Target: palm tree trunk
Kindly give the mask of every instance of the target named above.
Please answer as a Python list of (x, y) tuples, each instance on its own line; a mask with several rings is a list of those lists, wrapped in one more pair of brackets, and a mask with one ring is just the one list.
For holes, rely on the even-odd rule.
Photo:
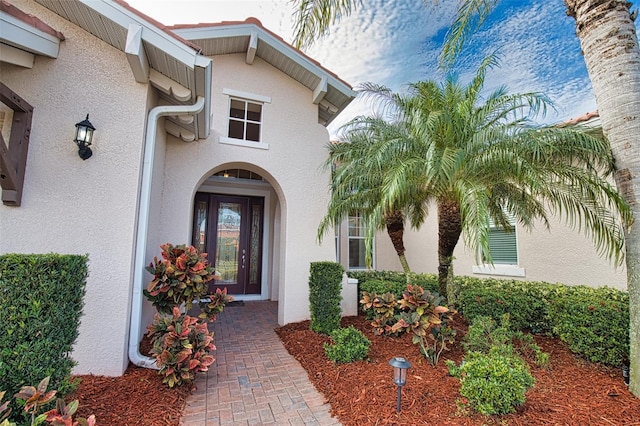
[(411, 271), (405, 255), (405, 248), (403, 243), (404, 227), (404, 216), (401, 210), (396, 210), (386, 215), (385, 220), (387, 232), (390, 238), (405, 273), (408, 277)]
[(438, 203), (438, 258), (439, 262), (438, 271), (439, 294), (447, 298), (449, 305), (454, 304), (456, 293), (453, 282), (453, 253), (462, 231), (459, 205), (456, 201), (440, 200)]
[[(640, 218), (640, 138), (640, 49), (634, 23), (630, 13), (631, 3), (613, 0), (565, 0), (567, 14), (575, 18), (577, 35), (579, 39), (597, 103), (604, 134), (610, 142), (618, 170), (616, 180), (619, 190), (631, 207), (636, 223)], [(640, 224), (636, 224), (625, 231), (627, 282), (630, 300), (630, 391), (640, 398)]]

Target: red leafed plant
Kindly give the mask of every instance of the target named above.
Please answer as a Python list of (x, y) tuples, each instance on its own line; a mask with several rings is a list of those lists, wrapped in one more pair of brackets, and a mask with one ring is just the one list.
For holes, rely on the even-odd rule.
[[(53, 400), (56, 396), (57, 390), (46, 391), (51, 377), (45, 377), (36, 387), (30, 386), (23, 386), (19, 392), (13, 396), (17, 399), (23, 401), (24, 405), (24, 411), (31, 414), (31, 426), (41, 425), (45, 422), (50, 425), (55, 426), (96, 426), (96, 419), (93, 414), (87, 418), (78, 418), (74, 420), (74, 415), (79, 407), (79, 400), (74, 400), (68, 404), (61, 398), (57, 398), (55, 408), (44, 413), (39, 414), (43, 406)], [(16, 423), (11, 422), (8, 418), (11, 410), (7, 411), (7, 404), (5, 403), (0, 406), (0, 426), (16, 426)], [(3, 399), (4, 391), (0, 393), (0, 401)]]
[(154, 343), (150, 353), (155, 356), (158, 367), (165, 383), (170, 387), (193, 382), (198, 372), (205, 372), (215, 359), (208, 353), (216, 348), (213, 343), (213, 332), (209, 332), (207, 323), (196, 318), (181, 313), (179, 307), (174, 307), (172, 316), (155, 315), (154, 321), (148, 328), (148, 333)]
[[(155, 277), (144, 291), (145, 295), (158, 311), (152, 324), (148, 326), (148, 332), (153, 346), (151, 353), (155, 358), (164, 382), (170, 387), (192, 382), (198, 372), (206, 371), (215, 359), (208, 353), (215, 348), (213, 344), (213, 332), (209, 332), (207, 321), (214, 321), (216, 317), (233, 298), (227, 294), (226, 288), (222, 290), (218, 289), (212, 294), (208, 294), (208, 282), (217, 277), (213, 268), (208, 262), (206, 253), (201, 253), (193, 246), (179, 245), (175, 246), (168, 243), (161, 246), (162, 252), (162, 260), (156, 258), (146, 269)], [(181, 309), (188, 311), (193, 307), (194, 303), (198, 304), (202, 312), (197, 319), (182, 313)]]
[(207, 260), (207, 253), (199, 253), (194, 246), (179, 245), (175, 246), (168, 243), (160, 246), (162, 251), (160, 260), (156, 256), (146, 269), (155, 277), (148, 285), (144, 293), (160, 313), (171, 314), (174, 306), (180, 306), (183, 302), (190, 310), (194, 302), (199, 302), (201, 298), (208, 294), (208, 282), (217, 277), (214, 270)]

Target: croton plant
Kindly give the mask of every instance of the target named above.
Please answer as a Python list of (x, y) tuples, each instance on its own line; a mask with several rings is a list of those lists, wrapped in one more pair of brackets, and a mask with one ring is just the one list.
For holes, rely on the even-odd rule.
[[(148, 326), (148, 333), (153, 347), (150, 354), (155, 357), (164, 382), (170, 387), (192, 382), (199, 371), (206, 371), (215, 359), (208, 353), (216, 348), (213, 343), (213, 332), (208, 331), (208, 321), (214, 321), (216, 317), (233, 298), (227, 294), (226, 289), (217, 289), (215, 293), (208, 295), (208, 282), (219, 277), (208, 262), (206, 253), (199, 253), (194, 246), (162, 244), (162, 259), (157, 258), (145, 269), (155, 276), (143, 293), (158, 311), (152, 324)], [(198, 318), (187, 315), (181, 309), (189, 311), (193, 306), (197, 302), (202, 312)]]

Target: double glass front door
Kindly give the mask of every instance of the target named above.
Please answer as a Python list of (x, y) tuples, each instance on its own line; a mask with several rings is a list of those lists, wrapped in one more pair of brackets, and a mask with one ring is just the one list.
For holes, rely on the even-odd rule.
[(200, 251), (207, 252), (209, 261), (221, 275), (222, 279), (210, 282), (209, 291), (213, 292), (217, 288), (226, 287), (230, 294), (259, 294), (261, 290), (261, 271), (264, 198), (260, 197), (253, 197), (233, 196), (204, 193), (197, 193), (195, 199), (193, 245)]

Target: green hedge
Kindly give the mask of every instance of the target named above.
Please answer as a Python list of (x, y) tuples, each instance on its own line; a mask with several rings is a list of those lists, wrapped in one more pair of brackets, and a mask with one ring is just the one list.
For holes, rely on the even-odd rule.
[(310, 272), (309, 285), (310, 291), (309, 295), (310, 309), (310, 327), (313, 331), (325, 334), (329, 334), (340, 327), (341, 313), (341, 308), (340, 304), (341, 300), (342, 280), (344, 269), (339, 263), (326, 261), (324, 262), (312, 262), (310, 266)]
[(537, 333), (550, 333), (553, 325), (549, 322), (547, 309), (550, 298), (563, 286), (540, 282), (523, 281), (502, 279), (481, 279), (462, 276), (455, 279), (460, 289), (458, 301), (460, 309), (467, 320), (471, 321), (478, 316), (489, 316), (498, 322), (505, 313), (510, 314), (511, 325), (516, 329), (527, 330)]
[[(362, 292), (382, 294), (389, 292), (393, 293), (397, 300), (401, 299), (403, 291), (407, 289), (407, 281), (404, 272), (386, 271), (350, 271), (346, 274), (351, 278), (355, 278), (359, 280), (358, 285), (358, 300), (362, 300)], [(431, 293), (438, 293), (438, 288), (437, 275), (433, 274), (424, 273), (420, 274), (413, 274), (410, 280), (410, 284), (418, 285)]]
[[(504, 314), (509, 314), (511, 325), (514, 329), (557, 336), (568, 344), (572, 351), (588, 360), (614, 366), (626, 361), (629, 350), (629, 298), (626, 292), (606, 287), (596, 288), (584, 286), (571, 286), (541, 282), (489, 278), (485, 279), (458, 275), (455, 280), (459, 290), (458, 303), (459, 312), (470, 322), (481, 316), (488, 316), (499, 322)], [(391, 292), (399, 299), (406, 288), (405, 273), (392, 271), (348, 271), (348, 276), (359, 280), (359, 301), (363, 291), (380, 294)], [(433, 274), (414, 274), (411, 281), (432, 292), (438, 292), (437, 276)]]
[(616, 366), (625, 361), (629, 351), (629, 299), (627, 293), (616, 289), (604, 287), (571, 286), (541, 282), (493, 279), (481, 279), (463, 276), (455, 278), (460, 290), (459, 298), (460, 311), (469, 322), (479, 316), (489, 316), (498, 322), (504, 313), (510, 313), (511, 323), (514, 329), (542, 332), (556, 336), (567, 343), (573, 352), (591, 361)]
[[(77, 338), (85, 291), (85, 283), (88, 272), (86, 256), (49, 254), (41, 255), (8, 254), (0, 256), (0, 391), (6, 391), (6, 395), (13, 395), (24, 385), (36, 386), (44, 377), (51, 376), (49, 389), (57, 389), (62, 396), (71, 390), (70, 375), (74, 362), (70, 355), (73, 344)], [(13, 415), (21, 412), (14, 405)]]
[(629, 299), (628, 294), (611, 288), (592, 288), (580, 286), (581, 287), (565, 287), (550, 301), (549, 308), (550, 321), (553, 325), (553, 333), (568, 344), (571, 351), (580, 355), (590, 361), (613, 366), (618, 366), (628, 361), (629, 347)]

